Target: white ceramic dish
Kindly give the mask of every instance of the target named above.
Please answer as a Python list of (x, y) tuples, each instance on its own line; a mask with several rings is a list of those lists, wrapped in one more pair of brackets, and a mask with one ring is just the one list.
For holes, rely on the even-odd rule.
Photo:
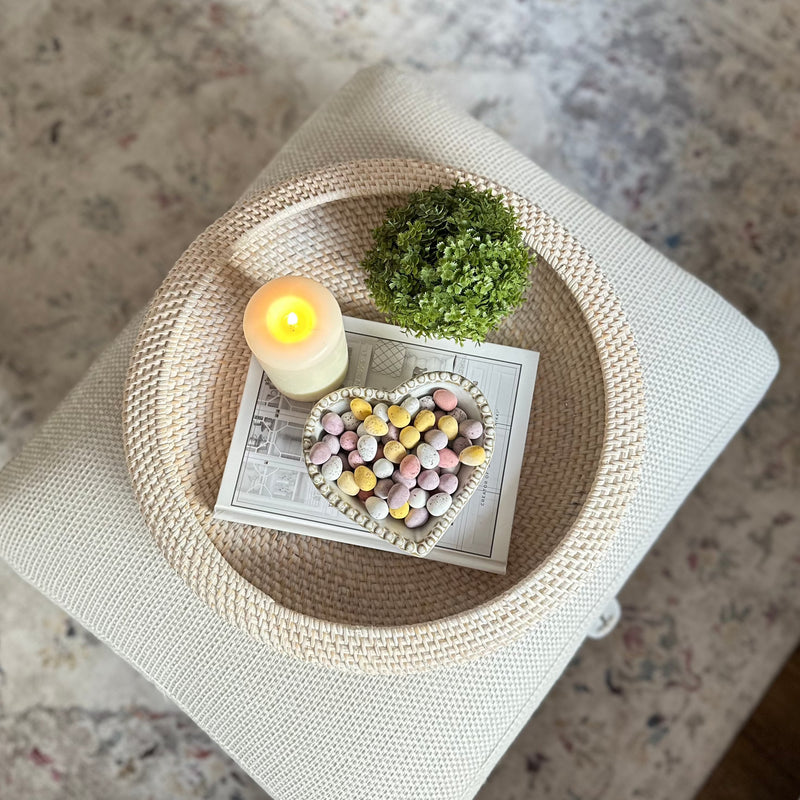
[[(303, 452), (307, 468), (314, 484), (329, 503), (366, 530), (408, 553), (424, 557), (449, 528), (479, 485), (490, 462), (495, 438), (494, 419), (487, 401), (476, 385), (463, 376), (448, 372), (428, 372), (415, 377), (390, 390), (350, 387), (341, 388), (320, 399), (311, 410), (303, 434)], [(420, 528), (410, 529), (401, 521), (389, 517), (378, 522), (369, 516), (363, 503), (357, 498), (348, 496), (334, 483), (327, 481), (309, 458), (309, 450), (323, 435), (321, 418), (330, 411), (340, 414), (349, 410), (351, 398), (362, 397), (372, 403), (399, 404), (405, 397), (429, 395), (439, 388), (446, 388), (455, 393), (459, 405), (470, 418), (478, 419), (483, 423), (484, 434), (473, 443), (482, 445), (486, 452), (486, 460), (477, 467), (461, 466), (458, 474), (459, 486), (453, 496), (453, 504), (442, 517), (433, 517)]]

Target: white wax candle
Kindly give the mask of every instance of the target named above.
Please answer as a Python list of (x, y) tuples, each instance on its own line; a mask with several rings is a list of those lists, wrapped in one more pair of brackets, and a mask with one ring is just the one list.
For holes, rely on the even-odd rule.
[(276, 389), (289, 398), (304, 401), (314, 401), (340, 386), (347, 371), (348, 355), (341, 311), (332, 293), (322, 285), (308, 278), (297, 276), (286, 276), (271, 281), (260, 288), (249, 301), (244, 314), (243, 324), (244, 334), (250, 348)]

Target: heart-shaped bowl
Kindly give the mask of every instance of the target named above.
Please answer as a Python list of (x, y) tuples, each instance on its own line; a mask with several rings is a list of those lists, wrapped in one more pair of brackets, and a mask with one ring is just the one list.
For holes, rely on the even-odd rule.
[[(311, 410), (303, 432), (303, 454), (309, 474), (315, 486), (330, 504), (364, 529), (407, 553), (421, 557), (427, 555), (452, 524), (482, 481), (491, 459), (495, 437), (494, 419), (488, 402), (476, 385), (463, 376), (448, 372), (425, 372), (389, 390), (360, 387), (343, 387), (320, 399)], [(378, 521), (369, 516), (364, 505), (358, 498), (347, 495), (334, 483), (324, 479), (319, 467), (310, 461), (310, 449), (324, 435), (321, 419), (328, 412), (341, 414), (350, 409), (350, 401), (354, 398), (364, 398), (373, 405), (380, 402), (399, 405), (407, 396), (419, 397), (432, 394), (437, 388), (447, 388), (456, 395), (459, 407), (465, 411), (469, 418), (481, 420), (484, 434), (472, 443), (483, 446), (486, 453), (484, 463), (474, 467), (462, 465), (458, 472), (459, 483), (450, 508), (441, 517), (433, 517), (424, 525), (414, 529), (407, 528), (403, 521), (389, 517)]]

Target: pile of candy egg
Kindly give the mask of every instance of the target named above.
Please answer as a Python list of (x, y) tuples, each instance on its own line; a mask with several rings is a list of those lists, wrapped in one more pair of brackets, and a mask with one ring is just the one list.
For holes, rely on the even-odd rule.
[(340, 414), (329, 411), (322, 416), (323, 436), (310, 448), (309, 457), (326, 480), (336, 483), (342, 492), (363, 502), (368, 513), (375, 521), (389, 517), (403, 521), (409, 529), (422, 527), (432, 517), (441, 517), (450, 508), (459, 485), (458, 474), (461, 465), (478, 466), (486, 460), (485, 448), (473, 443), (483, 435), (483, 424), (478, 420), (469, 418), (452, 391), (441, 388), (421, 397), (408, 396), (397, 405), (371, 404), (363, 398), (352, 398), (349, 411)]

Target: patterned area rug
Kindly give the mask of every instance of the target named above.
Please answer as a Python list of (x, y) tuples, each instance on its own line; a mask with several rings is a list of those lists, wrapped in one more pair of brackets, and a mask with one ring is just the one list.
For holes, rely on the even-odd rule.
[[(0, 276), (0, 464), (13, 454), (151, 292), (194, 235), (227, 208), (303, 118), (360, 67), (383, 59), (418, 73), (583, 195), (722, 293), (768, 334), (782, 356), (782, 372), (764, 402), (676, 516), (622, 593), (623, 621), (606, 640), (587, 642), (480, 793), (481, 800), (527, 798), (689, 800), (800, 638), (800, 314), (800, 200), (800, 8), (790, 0), (656, 3), (590, 0), (476, 3), (418, 0), (390, 6), (356, 0), (240, 1), (150, 0), (128, 6), (99, 0), (0, 2)], [(0, 785), (19, 798), (261, 798), (265, 795), (185, 717), (123, 662), (3, 567), (0, 571)]]

